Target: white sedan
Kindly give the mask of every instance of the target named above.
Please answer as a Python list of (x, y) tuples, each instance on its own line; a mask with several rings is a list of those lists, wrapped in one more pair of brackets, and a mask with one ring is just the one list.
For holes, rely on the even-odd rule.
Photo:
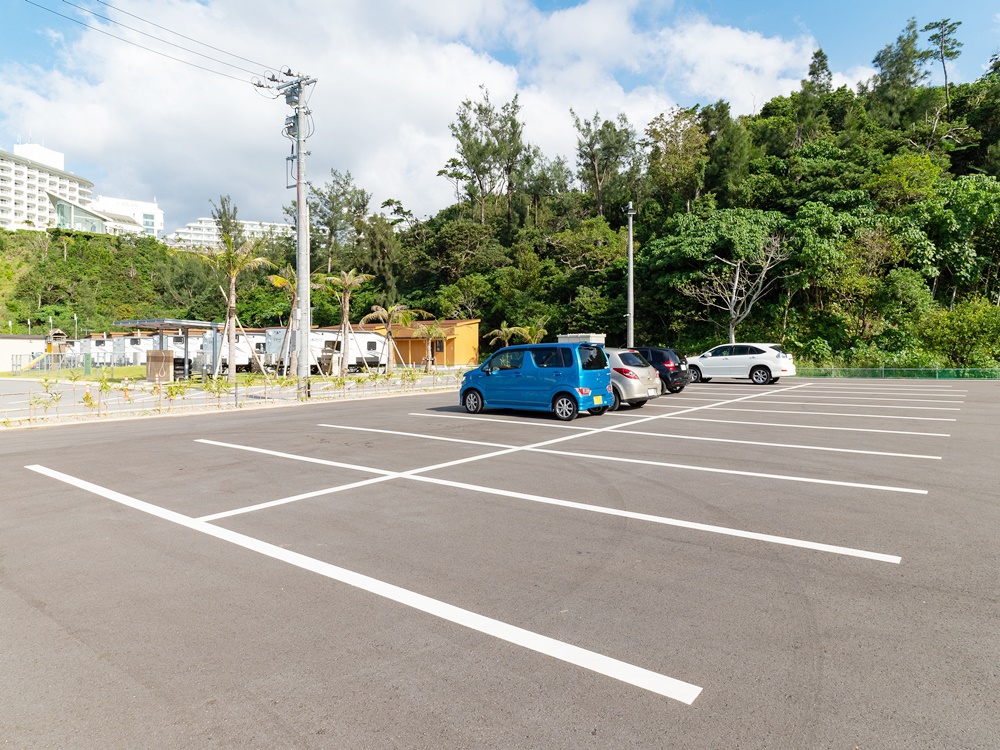
[(779, 345), (758, 343), (748, 344), (737, 343), (717, 346), (694, 358), (688, 358), (691, 383), (707, 382), (716, 377), (735, 378), (747, 378), (760, 385), (764, 385), (778, 381), (780, 377), (794, 376), (796, 372), (791, 354), (785, 352)]

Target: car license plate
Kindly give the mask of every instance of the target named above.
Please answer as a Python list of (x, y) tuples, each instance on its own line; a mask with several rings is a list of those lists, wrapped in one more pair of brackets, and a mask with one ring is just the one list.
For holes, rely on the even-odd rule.
[(688, 367), (686, 363), (681, 363), (680, 368), (682, 370), (687, 370)]
[(594, 398), (594, 403), (597, 404), (602, 404), (603, 402), (603, 397), (600, 395), (595, 395)]
[(658, 389), (654, 388), (648, 388), (647, 391), (647, 395), (650, 397), (656, 397), (659, 393)]

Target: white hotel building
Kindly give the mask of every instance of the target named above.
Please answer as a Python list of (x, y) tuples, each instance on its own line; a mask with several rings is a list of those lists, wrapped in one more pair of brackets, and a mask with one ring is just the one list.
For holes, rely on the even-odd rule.
[(91, 199), (93, 183), (64, 170), (64, 154), (37, 144), (16, 144), (13, 153), (0, 151), (0, 228), (10, 230), (44, 230), (51, 227), (106, 234), (143, 233), (154, 236), (164, 228), (163, 211), (154, 203), (102, 197)]
[(55, 225), (87, 231), (103, 231), (103, 223), (84, 208), (89, 203), (93, 183), (64, 171), (64, 155), (36, 144), (19, 144), (14, 147), (14, 154), (0, 151), (0, 228), (11, 230), (22, 229), (44, 229)]
[[(195, 221), (188, 223), (185, 227), (178, 229), (168, 237), (167, 242), (170, 246), (193, 248), (221, 249), (223, 245), (219, 228), (214, 219), (210, 218), (200, 218)], [(290, 224), (274, 222), (240, 221), (245, 238), (251, 240), (264, 239), (295, 235), (295, 228)]]

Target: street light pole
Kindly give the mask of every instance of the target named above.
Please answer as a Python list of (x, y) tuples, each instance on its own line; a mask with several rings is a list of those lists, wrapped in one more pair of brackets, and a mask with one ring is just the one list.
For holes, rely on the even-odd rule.
[(627, 208), (628, 218), (628, 278), (627, 301), (627, 347), (634, 347), (634, 280), (633, 257), (633, 217), (636, 212), (632, 202), (630, 201)]
[(78, 322), (77, 315), (74, 311), (74, 340), (78, 340)]

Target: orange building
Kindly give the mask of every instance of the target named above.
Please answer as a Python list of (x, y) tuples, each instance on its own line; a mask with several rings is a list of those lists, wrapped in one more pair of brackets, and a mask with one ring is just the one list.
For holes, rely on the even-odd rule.
[[(395, 362), (410, 365), (422, 366), (427, 363), (428, 353), (428, 342), (425, 327), (439, 327), (442, 335), (431, 338), (431, 365), (447, 367), (460, 366), (474, 367), (479, 364), (479, 319), (458, 320), (445, 320), (416, 322), (409, 326), (393, 325), (392, 330), (392, 337), (399, 355), (395, 355)], [(360, 325), (352, 325), (352, 329), (386, 334), (386, 326), (381, 323)]]

